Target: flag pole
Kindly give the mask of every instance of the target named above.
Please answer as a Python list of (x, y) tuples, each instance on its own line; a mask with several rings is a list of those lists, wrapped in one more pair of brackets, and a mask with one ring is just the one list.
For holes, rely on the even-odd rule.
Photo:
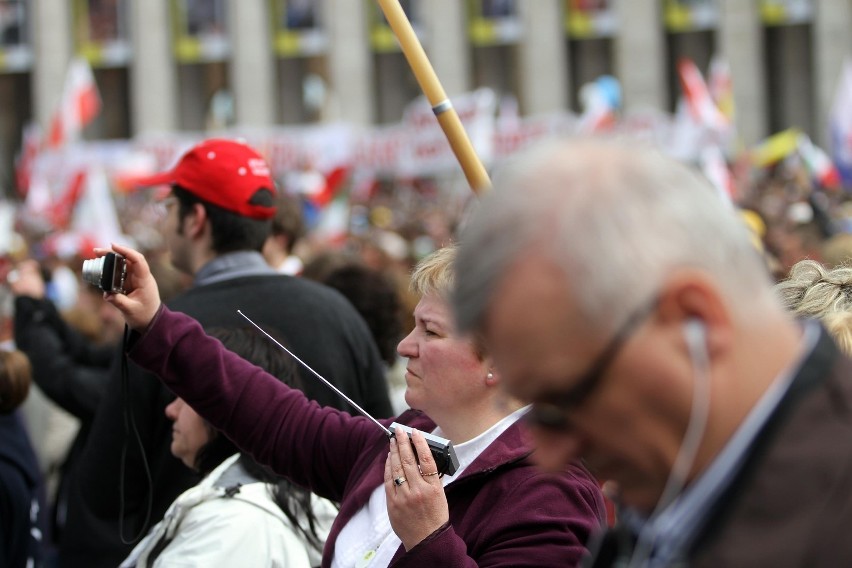
[(472, 190), (477, 194), (486, 191), (491, 185), (489, 176), (475, 151), (458, 115), (447, 96), (413, 29), (398, 0), (377, 0), (390, 26), (397, 38), (416, 79), (427, 99), (457, 159)]

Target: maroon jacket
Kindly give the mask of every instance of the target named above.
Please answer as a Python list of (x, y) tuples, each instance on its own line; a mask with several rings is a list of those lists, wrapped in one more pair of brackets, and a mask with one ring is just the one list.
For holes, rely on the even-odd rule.
[[(135, 362), (160, 376), (165, 384), (257, 460), (324, 497), (341, 502), (341, 509), (325, 546), (323, 567), (330, 566), (337, 536), (344, 525), (367, 502), (373, 490), (383, 482), (384, 465), (389, 448), (387, 438), (372, 421), (320, 406), (222, 347), (218, 341), (208, 337), (193, 319), (162, 307), (144, 335), (135, 337), (130, 356)], [(606, 513), (597, 482), (582, 467), (573, 467), (558, 476), (538, 471), (528, 459), (531, 452), (523, 443), (519, 426), (515, 423), (493, 442), (460, 476), (445, 487), (450, 513), (449, 523), (406, 553), (401, 546), (391, 565), (395, 567), (544, 566), (570, 566), (579, 564), (588, 535), (602, 525)], [(435, 424), (421, 412), (407, 411), (396, 421), (430, 432)]]

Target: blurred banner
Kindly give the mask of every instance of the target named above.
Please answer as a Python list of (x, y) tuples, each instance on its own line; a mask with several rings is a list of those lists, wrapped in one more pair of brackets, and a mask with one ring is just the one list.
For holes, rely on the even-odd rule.
[[(729, 164), (739, 157), (731, 142), (731, 127), (722, 104), (729, 89), (723, 68), (717, 88), (710, 89), (694, 66), (684, 65), (684, 96), (675, 114), (652, 109), (619, 111), (619, 88), (613, 77), (603, 76), (589, 84), (588, 105), (583, 115), (565, 112), (523, 117), (502, 108), (494, 91), (483, 88), (454, 98), (453, 103), (478, 155), (487, 169), (532, 144), (554, 137), (577, 136), (602, 128), (615, 135), (649, 145), (701, 169), (726, 201), (736, 198)], [(409, 104), (400, 123), (367, 128), (343, 123), (307, 126), (225, 130), (215, 135), (243, 139), (267, 158), (277, 183), (286, 191), (304, 195), (320, 208), (326, 208), (348, 195), (371, 194), (378, 179), (413, 180), (458, 175), (458, 164), (424, 97)], [(49, 232), (58, 227), (99, 226), (92, 218), (112, 218), (107, 196), (112, 196), (120, 219), (99, 224), (107, 232), (114, 233), (120, 225), (138, 238), (155, 225), (147, 207), (151, 193), (132, 191), (136, 179), (171, 167), (184, 151), (209, 134), (199, 132), (150, 135), (136, 139), (69, 143), (57, 148), (33, 148), (34, 152), (21, 157), (21, 177), (28, 181), (24, 222), (33, 232)], [(769, 137), (749, 152), (754, 167), (770, 167), (782, 160), (797, 157), (815, 182), (825, 188), (837, 187), (837, 164), (847, 187), (852, 184), (852, 66), (848, 66), (839, 87), (832, 115), (833, 146), (830, 157), (794, 128)]]

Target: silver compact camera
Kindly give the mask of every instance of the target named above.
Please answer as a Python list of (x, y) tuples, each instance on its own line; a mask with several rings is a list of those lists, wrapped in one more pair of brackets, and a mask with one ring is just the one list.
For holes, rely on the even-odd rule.
[(116, 253), (111, 252), (101, 257), (83, 261), (82, 276), (84, 281), (97, 287), (105, 292), (116, 293), (125, 293), (124, 287), (126, 276), (126, 259), (122, 256)]

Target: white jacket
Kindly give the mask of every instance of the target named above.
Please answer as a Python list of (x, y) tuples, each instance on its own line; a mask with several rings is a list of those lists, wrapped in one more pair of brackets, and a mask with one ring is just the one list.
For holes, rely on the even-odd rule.
[[(169, 508), (164, 517), (132, 551), (119, 568), (145, 567), (148, 557), (163, 537), (171, 540), (154, 561), (153, 568), (199, 568), (232, 567), (309, 568), (320, 565), (321, 554), (308, 545), (272, 499), (269, 485), (262, 482), (248, 483), (240, 486), (237, 492), (214, 485), (239, 458), (237, 453), (223, 462), (197, 485), (180, 495)], [(312, 505), (317, 521), (317, 530), (320, 540), (324, 541), (338, 510), (328, 501), (312, 495)]]

